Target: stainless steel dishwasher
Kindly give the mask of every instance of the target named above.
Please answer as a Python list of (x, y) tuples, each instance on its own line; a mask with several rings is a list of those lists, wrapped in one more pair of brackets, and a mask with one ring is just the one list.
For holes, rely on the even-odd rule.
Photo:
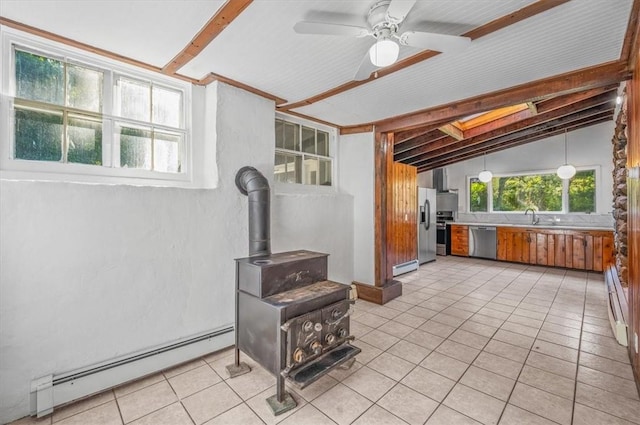
[(496, 227), (482, 226), (469, 226), (469, 257), (476, 257), (492, 259), (496, 259), (497, 244), (496, 241)]

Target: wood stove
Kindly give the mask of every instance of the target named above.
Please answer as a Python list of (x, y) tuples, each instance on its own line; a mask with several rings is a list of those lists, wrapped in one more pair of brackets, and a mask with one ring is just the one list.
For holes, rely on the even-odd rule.
[(226, 367), (232, 378), (250, 371), (248, 365), (240, 362), (240, 351), (246, 354), (276, 377), (277, 391), (267, 401), (275, 416), (295, 407), (296, 403), (290, 395), (285, 392), (285, 379), (300, 388), (304, 388), (340, 365), (349, 364), (361, 350), (348, 343), (354, 339), (350, 334), (350, 305), (354, 302), (349, 299), (350, 286), (327, 280), (327, 254), (302, 250), (270, 254), (268, 225), (263, 218), (268, 215), (268, 185), (260, 173), (249, 167), (243, 167), (236, 177), (236, 183), (241, 191), (249, 196), (250, 207), (249, 211), (250, 257), (236, 259), (236, 340), (235, 363)]

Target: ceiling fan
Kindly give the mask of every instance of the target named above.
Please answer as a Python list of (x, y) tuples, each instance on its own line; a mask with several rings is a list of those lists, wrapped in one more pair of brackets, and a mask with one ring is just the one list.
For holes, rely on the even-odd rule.
[(436, 33), (417, 31), (407, 31), (399, 33), (399, 28), (417, 0), (381, 0), (371, 6), (367, 18), (370, 28), (342, 24), (306, 21), (300, 21), (294, 25), (294, 30), (300, 34), (313, 34), (362, 37), (371, 36), (376, 40), (363, 59), (354, 79), (358, 81), (367, 79), (374, 70), (393, 64), (397, 60), (399, 52), (399, 45), (403, 45), (442, 52), (458, 51), (468, 47), (471, 41), (470, 37), (456, 36)]

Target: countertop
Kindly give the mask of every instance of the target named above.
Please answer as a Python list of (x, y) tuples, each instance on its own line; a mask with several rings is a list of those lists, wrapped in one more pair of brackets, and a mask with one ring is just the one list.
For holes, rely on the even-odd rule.
[(549, 229), (565, 230), (606, 231), (613, 231), (612, 227), (607, 227), (591, 225), (571, 225), (559, 223), (555, 224), (545, 222), (534, 225), (530, 223), (496, 223), (474, 222), (455, 222), (447, 223), (447, 224), (472, 226), (495, 227), (517, 227), (526, 228)]

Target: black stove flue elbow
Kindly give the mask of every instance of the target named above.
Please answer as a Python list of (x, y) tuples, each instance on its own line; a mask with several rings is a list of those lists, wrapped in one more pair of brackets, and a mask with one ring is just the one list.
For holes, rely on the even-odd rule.
[(271, 254), (270, 243), (270, 190), (268, 180), (256, 169), (249, 166), (245, 166), (238, 171), (235, 178), (235, 184), (241, 193), (248, 196), (249, 206), (249, 256), (266, 256)]

